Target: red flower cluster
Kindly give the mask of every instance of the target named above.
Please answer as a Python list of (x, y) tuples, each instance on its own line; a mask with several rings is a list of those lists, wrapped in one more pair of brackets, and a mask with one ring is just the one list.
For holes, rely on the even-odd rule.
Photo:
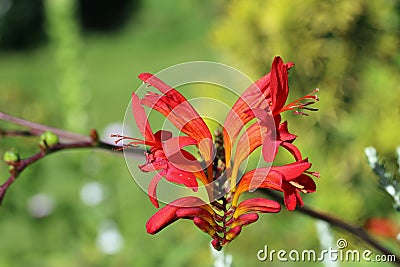
[[(196, 191), (199, 181), (206, 186), (209, 200), (205, 201), (195, 196), (182, 197), (173, 201), (162, 208), (150, 218), (146, 225), (147, 233), (154, 234), (178, 219), (190, 219), (200, 229), (212, 237), (212, 245), (218, 250), (238, 236), (243, 226), (253, 223), (258, 220), (258, 213), (275, 213), (280, 211), (280, 204), (272, 200), (261, 198), (252, 198), (240, 202), (239, 197), (244, 192), (265, 188), (283, 192), (285, 205), (288, 210), (294, 210), (297, 205), (304, 205), (300, 193), (311, 193), (317, 189), (312, 177), (319, 174), (308, 171), (311, 166), (307, 158), (303, 158), (299, 150), (293, 143), (297, 136), (290, 133), (286, 122), (282, 122), (280, 113), (291, 109), (298, 114), (304, 114), (302, 110), (317, 110), (309, 107), (318, 99), (316, 95), (310, 94), (285, 106), (288, 95), (288, 71), (294, 63), (283, 63), (280, 57), (276, 57), (272, 64), (271, 71), (249, 87), (236, 102), (227, 116), (222, 130), (213, 136), (204, 121), (183, 95), (163, 82), (152, 74), (143, 73), (138, 77), (149, 85), (158, 89), (160, 93), (148, 92), (142, 100), (134, 92), (132, 96), (133, 114), (144, 140), (131, 138), (131, 145), (143, 145), (148, 147), (145, 164), (138, 167), (144, 172), (157, 171), (149, 185), (148, 192), (151, 202), (158, 208), (156, 189), (158, 183), (163, 177), (171, 182), (181, 184)], [(280, 146), (293, 154), (294, 162), (281, 166), (273, 166), (269, 168), (257, 168), (242, 175), (239, 174), (239, 166), (254, 150), (261, 146), (263, 159), (267, 162), (273, 162)], [(143, 106), (147, 106), (161, 113), (186, 135), (173, 137), (171, 132), (160, 130), (154, 134), (147, 119)], [(193, 155), (183, 148), (187, 146), (196, 146), (201, 156), (201, 162)], [(214, 183), (221, 178), (222, 182)], [(244, 133), (238, 137), (244, 128)]]

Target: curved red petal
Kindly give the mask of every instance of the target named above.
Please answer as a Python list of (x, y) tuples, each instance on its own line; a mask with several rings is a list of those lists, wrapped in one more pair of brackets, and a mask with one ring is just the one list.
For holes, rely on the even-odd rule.
[(282, 142), (281, 141), (280, 146), (284, 148), (291, 154), (292, 154), (296, 161), (300, 161), (302, 160), (302, 156), (300, 151), (296, 146), (291, 143), (286, 142)]
[(296, 135), (292, 134), (288, 131), (287, 121), (284, 122), (280, 124), (279, 124), (278, 128), (279, 140), (289, 142), (293, 142), (297, 137)]
[(295, 209), (297, 204), (297, 195), (296, 188), (287, 183), (284, 183), (283, 185), (284, 199), (284, 203), (286, 207), (287, 210), (291, 211)]
[(279, 172), (271, 171), (267, 168), (260, 168), (247, 172), (240, 180), (232, 201), (233, 205), (236, 205), (240, 195), (244, 192), (251, 191), (260, 188), (267, 188), (277, 190), (282, 190), (282, 181), (283, 177)]
[(162, 147), (164, 152), (167, 157), (177, 153), (183, 148), (186, 146), (195, 145), (197, 144), (197, 141), (194, 139), (190, 137), (186, 136), (179, 136), (170, 139), (163, 143)]
[(284, 106), (287, 99), (289, 90), (288, 85), (288, 69), (294, 65), (291, 63), (285, 65), (280, 57), (275, 57), (272, 64), (271, 69), (270, 85), (271, 95), (271, 101), (272, 105), (271, 107), (273, 114), (278, 114)]
[(248, 225), (257, 221), (259, 217), (257, 213), (246, 213), (248, 214), (243, 214), (239, 216), (235, 219), (234, 218), (226, 225), (229, 226), (233, 227), (237, 226), (241, 226), (242, 227)]
[(234, 213), (233, 216), (236, 220), (240, 215), (250, 212), (272, 213), (274, 213), (279, 212), (281, 208), (279, 203), (273, 200), (271, 200), (263, 198), (252, 198), (243, 201), (239, 204)]
[(164, 207), (158, 211), (150, 218), (146, 224), (146, 229), (149, 234), (154, 234), (160, 231), (170, 224), (174, 222), (179, 219), (176, 213), (179, 209), (187, 207), (192, 207), (208, 205), (204, 201), (199, 198), (190, 196), (192, 197), (189, 197), (180, 198), (172, 202)]
[(148, 188), (148, 195), (152, 204), (157, 208), (159, 208), (159, 204), (158, 202), (156, 189), (158, 184), (162, 177), (163, 176), (159, 173), (157, 173), (150, 182)]
[(154, 75), (147, 73), (143, 73), (138, 76), (145, 82), (153, 86), (163, 93), (161, 96), (153, 93), (146, 95), (142, 102), (144, 104), (160, 112), (170, 120), (178, 129), (197, 140), (199, 142), (203, 139), (212, 139), (212, 136), (208, 128), (203, 120), (197, 112), (182, 94), (166, 84)]
[(280, 173), (284, 176), (285, 180), (289, 180), (294, 179), (298, 177), (305, 171), (311, 167), (311, 163), (309, 163), (307, 158), (302, 160), (293, 163), (281, 166), (275, 166), (271, 167), (271, 170), (276, 171)]
[(142, 135), (145, 139), (146, 142), (150, 142), (154, 143), (155, 142), (155, 138), (153, 134), (149, 123), (147, 117), (147, 115), (144, 109), (141, 105), (140, 101), (138, 97), (135, 93), (132, 93), (132, 111), (137, 125)]

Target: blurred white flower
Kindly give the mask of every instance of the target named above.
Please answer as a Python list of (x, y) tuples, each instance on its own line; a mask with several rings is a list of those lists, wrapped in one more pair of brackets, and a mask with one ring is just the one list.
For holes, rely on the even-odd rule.
[(122, 249), (123, 245), (123, 238), (117, 227), (116, 223), (112, 221), (105, 221), (101, 226), (98, 234), (96, 243), (98, 248), (102, 253), (110, 255), (118, 252)]
[(80, 197), (83, 203), (89, 206), (95, 206), (102, 202), (104, 200), (105, 196), (103, 186), (98, 182), (89, 182), (82, 186), (80, 193)]
[(29, 199), (27, 205), (28, 211), (32, 217), (37, 218), (41, 218), (49, 216), (53, 211), (55, 206), (55, 202), (53, 198), (47, 194), (43, 193), (41, 193), (33, 196)]

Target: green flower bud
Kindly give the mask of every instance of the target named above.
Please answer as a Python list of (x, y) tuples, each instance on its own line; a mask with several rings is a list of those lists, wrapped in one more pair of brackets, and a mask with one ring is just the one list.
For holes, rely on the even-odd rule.
[(20, 159), (19, 155), (16, 151), (11, 149), (6, 151), (3, 156), (3, 160), (8, 164), (12, 164), (18, 162)]
[(45, 131), (47, 132), (42, 133), (40, 137), (40, 146), (43, 147), (50, 147), (55, 145), (59, 143), (59, 139), (57, 135), (54, 133), (50, 131)]

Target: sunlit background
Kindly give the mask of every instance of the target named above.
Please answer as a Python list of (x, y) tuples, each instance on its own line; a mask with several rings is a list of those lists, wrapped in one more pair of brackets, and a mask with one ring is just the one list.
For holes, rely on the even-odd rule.
[[(364, 147), (372, 145), (390, 161), (395, 161), (395, 148), (399, 145), (400, 119), (400, 2), (393, 0), (353, 0), (302, 1), (284, 0), (226, 1), (198, 0), (192, 1), (122, 0), (118, 1), (60, 0), (0, 0), (0, 110), (29, 120), (85, 134), (94, 127), (104, 139), (121, 123), (131, 94), (142, 82), (135, 77), (142, 72), (157, 72), (171, 65), (194, 60), (205, 60), (221, 62), (241, 70), (254, 80), (269, 71), (273, 57), (277, 55), (296, 64), (290, 73), (290, 99), (295, 99), (320, 87), (318, 110), (307, 117), (285, 114), (290, 128), (298, 137), (296, 143), (313, 164), (312, 170), (321, 172), (321, 178), (317, 180), (317, 193), (304, 197), (306, 205), (331, 214), (361, 226), (371, 217), (383, 217), (398, 222), (390, 198), (377, 188), (376, 179), (369, 168), (363, 152)], [(146, 234), (145, 223), (156, 210), (131, 177), (122, 156), (99, 150), (84, 150), (57, 153), (39, 162), (24, 172), (10, 190), (0, 210), (0, 266), (213, 266), (209, 245), (210, 238), (194, 227), (192, 221), (180, 221), (153, 236)], [(320, 239), (315, 220), (295, 212), (283, 210), (279, 214), (261, 215), (257, 223), (243, 229), (242, 234), (224, 250), (233, 256), (233, 266), (286, 266), (281, 262), (259, 262), (255, 254), (266, 245), (272, 249), (320, 249)], [(0, 138), (0, 153), (11, 147), (17, 148), (23, 158), (37, 150), (38, 139)], [(348, 240), (349, 248), (363, 250), (369, 248), (360, 241), (340, 230), (332, 229), (334, 240), (342, 237)], [(398, 251), (399, 243), (393, 240), (377, 237), (383, 244)], [(1, 183), (8, 177), (7, 166), (3, 163), (0, 167)], [(365, 266), (361, 263), (340, 263), (336, 266)], [(0, 121), (0, 127), (9, 128), (16, 127)], [(307, 263), (307, 266), (323, 266), (323, 263)], [(369, 266), (390, 266), (381, 262)]]

